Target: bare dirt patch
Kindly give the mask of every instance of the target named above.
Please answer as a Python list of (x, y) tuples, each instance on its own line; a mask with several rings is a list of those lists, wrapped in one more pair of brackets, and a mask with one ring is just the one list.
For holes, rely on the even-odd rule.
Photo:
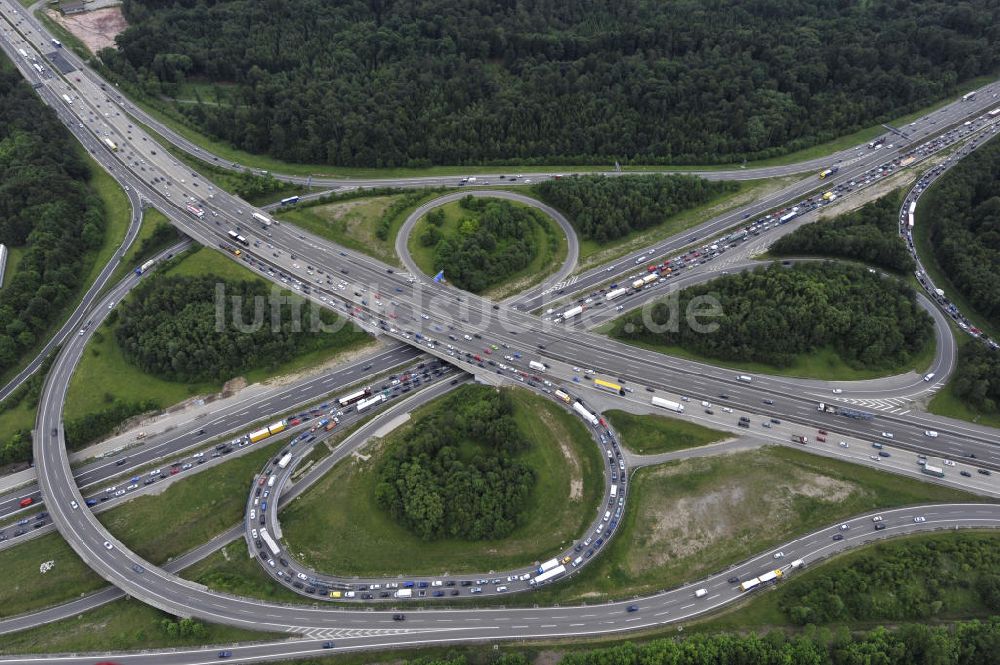
[(818, 474), (794, 467), (785, 468), (779, 473), (765, 467), (748, 468), (746, 472), (729, 476), (724, 484), (716, 483), (693, 496), (678, 496), (669, 489), (667, 478), (698, 474), (707, 468), (707, 460), (691, 460), (686, 463), (660, 468), (654, 473), (663, 490), (653, 490), (659, 497), (645, 502), (643, 511), (637, 518), (637, 524), (644, 524), (642, 543), (629, 558), (628, 567), (634, 572), (662, 566), (709, 551), (721, 546), (741, 548), (758, 541), (763, 534), (781, 530), (779, 525), (796, 520), (803, 502), (833, 506), (847, 501), (860, 488), (852, 482)]
[(97, 9), (80, 14), (65, 16), (55, 10), (46, 10), (47, 16), (65, 28), (84, 43), (91, 53), (96, 53), (103, 48), (115, 46), (114, 37), (127, 28), (128, 24), (123, 15), (120, 6)]

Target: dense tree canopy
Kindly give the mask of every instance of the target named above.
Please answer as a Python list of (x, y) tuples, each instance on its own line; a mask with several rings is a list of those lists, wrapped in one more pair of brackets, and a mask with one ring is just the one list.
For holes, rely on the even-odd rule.
[(824, 219), (801, 227), (792, 233), (778, 239), (770, 248), (771, 253), (778, 256), (831, 256), (853, 259), (902, 273), (914, 271), (915, 263), (898, 231), (898, 212), (900, 203), (896, 195), (887, 195), (867, 204), (858, 210), (843, 214), (831, 220)]
[(531, 444), (515, 422), (513, 402), (507, 393), (484, 386), (468, 386), (449, 396), (407, 430), (389, 452), (377, 471), (376, 502), (397, 520), (425, 539), (452, 537), (473, 540), (503, 538), (515, 528), (520, 513), (534, 485), (535, 472), (515, 458)]
[(547, 227), (547, 222), (538, 211), (502, 200), (466, 197), (460, 203), (461, 209), (469, 214), (459, 224), (456, 233), (446, 233), (438, 230), (444, 219), (439, 210), (429, 213), (427, 227), (419, 239), (422, 244), (434, 247), (433, 262), (435, 270), (444, 270), (448, 281), (461, 288), (477, 293), (503, 281), (515, 273), (526, 268), (543, 248), (536, 246), (536, 226)]
[(995, 71), (1000, 55), (1000, 6), (993, 0), (929, 0), (856, 2), (849, 0), (577, 0), (570, 2), (491, 0), (339, 0), (124, 0), (124, 12), (131, 26), (116, 39), (120, 50), (105, 49), (100, 55), (109, 67), (153, 94), (180, 95), (183, 82), (219, 82), (220, 86), (194, 89), (195, 102), (176, 105), (198, 127), (243, 149), (295, 161), (361, 166), (498, 163), (716, 162), (770, 156), (826, 140), (952, 94), (957, 82)]
[(89, 169), (73, 144), (73, 140), (54, 114), (16, 72), (0, 69), (0, 243), (25, 250), (15, 271), (8, 270), (0, 294), (0, 375), (16, 365), (27, 350), (35, 346), (81, 289), (81, 276), (89, 270), (94, 258), (87, 252), (99, 247), (104, 241), (105, 218), (103, 204), (87, 184)]
[[(330, 311), (309, 307), (293, 308), (289, 302), (281, 305), (277, 325), (273, 325), (270, 287), (260, 280), (236, 281), (209, 276), (190, 277), (154, 275), (152, 279), (136, 288), (133, 297), (122, 304), (120, 319), (115, 335), (124, 355), (145, 372), (167, 379), (181, 381), (227, 380), (245, 370), (279, 365), (302, 353), (325, 347), (340, 345), (354, 336), (362, 337), (363, 333), (349, 325), (335, 332), (315, 332), (318, 315), (325, 324), (338, 320)], [(215, 300), (217, 283), (225, 286), (226, 305), (220, 326)], [(232, 324), (234, 297), (239, 299), (242, 322), (249, 326), (245, 331)], [(252, 331), (256, 307), (255, 298), (259, 300), (261, 325)], [(295, 310), (300, 310), (301, 318), (296, 318)]]
[[(679, 633), (674, 637), (654, 639), (637, 644), (630, 641), (594, 648), (575, 648), (546, 651), (546, 661), (560, 665), (984, 665), (995, 662), (1000, 643), (1000, 618), (993, 617), (987, 621), (972, 621), (934, 627), (918, 624), (905, 624), (890, 631), (884, 628), (854, 632), (845, 627), (834, 629), (807, 629), (790, 636), (777, 629), (766, 634), (705, 632)], [(527, 665), (538, 661), (534, 650), (517, 651), (515, 647), (503, 647), (499, 655), (491, 659), (482, 654), (464, 655), (448, 655), (404, 661), (403, 665)]]
[[(832, 347), (847, 365), (860, 369), (896, 368), (920, 351), (932, 336), (931, 317), (917, 305), (913, 289), (900, 280), (872, 274), (862, 267), (824, 262), (820, 264), (800, 264), (790, 267), (775, 265), (725, 277), (680, 291), (679, 297), (680, 322), (673, 331), (654, 332), (644, 324), (644, 311), (636, 311), (617, 320), (612, 333), (619, 338), (655, 344), (677, 345), (708, 357), (736, 361), (762, 362), (779, 367), (791, 365), (798, 355)], [(700, 332), (685, 323), (684, 316), (692, 299), (708, 294), (718, 299), (723, 314), (710, 320), (719, 323), (716, 332)], [(653, 323), (663, 325), (670, 321), (670, 301), (657, 301), (648, 313)]]
[(968, 342), (959, 350), (958, 364), (952, 385), (952, 389), (956, 397), (977, 410), (989, 413), (1000, 413), (1000, 351), (994, 350), (980, 343)]
[(1000, 141), (993, 140), (968, 156), (932, 186), (917, 212), (917, 223), (930, 225), (929, 236), (934, 257), (951, 282), (965, 296), (975, 309), (995, 326), (1000, 327)]
[(681, 211), (705, 203), (719, 194), (738, 190), (738, 184), (730, 181), (710, 181), (691, 176), (673, 175), (651, 175), (608, 177), (597, 175), (587, 175), (543, 181), (535, 187), (541, 198), (564, 213), (570, 220), (583, 238), (604, 242), (622, 237), (634, 230), (640, 230), (657, 225)]
[(854, 621), (930, 620), (937, 616), (952, 616), (967, 602), (963, 594), (974, 594), (989, 611), (1000, 611), (1000, 553), (995, 536), (967, 534), (960, 537), (911, 542), (879, 544), (867, 557), (855, 559), (850, 565), (816, 571), (806, 580), (783, 588), (779, 602), (784, 615), (794, 624), (824, 624)]

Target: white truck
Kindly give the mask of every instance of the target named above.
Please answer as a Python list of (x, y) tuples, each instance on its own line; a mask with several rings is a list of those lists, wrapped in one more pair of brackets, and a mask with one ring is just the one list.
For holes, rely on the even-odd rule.
[(545, 372), (547, 368), (544, 364), (538, 361), (533, 360), (528, 363), (530, 368), (539, 372)]
[(667, 409), (679, 413), (684, 413), (684, 406), (680, 403), (654, 396), (651, 400), (652, 405)]
[(412, 590), (408, 588), (405, 589), (399, 589), (393, 593), (393, 597), (398, 598), (412, 598)]
[(584, 307), (577, 305), (565, 311), (562, 315), (563, 320), (567, 320), (582, 313)]
[(532, 586), (536, 586), (544, 584), (565, 573), (566, 569), (564, 565), (559, 565), (543, 573), (532, 579), (529, 583)]
[(626, 294), (629, 289), (623, 288), (618, 288), (608, 292), (605, 297), (607, 301), (613, 300)]
[(707, 589), (703, 588), (702, 588), (695, 591), (695, 596), (696, 598), (700, 598), (705, 597), (708, 593)]
[(557, 567), (559, 564), (559, 558), (554, 558), (544, 562), (538, 567), (536, 572), (540, 575), (552, 569)]
[(594, 414), (590, 412), (578, 401), (573, 403), (573, 410), (577, 412), (586, 421), (593, 426), (598, 426), (599, 420)]
[(750, 382), (752, 381), (752, 377), (748, 375), (737, 375), (737, 380), (745, 382)]

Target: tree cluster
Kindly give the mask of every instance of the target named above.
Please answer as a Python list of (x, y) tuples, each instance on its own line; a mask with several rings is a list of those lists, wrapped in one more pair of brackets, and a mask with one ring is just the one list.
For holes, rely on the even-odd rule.
[(104, 242), (105, 219), (102, 201), (87, 185), (89, 170), (58, 118), (36, 95), (14, 70), (1, 70), (0, 75), (0, 240), (10, 248), (22, 249), (23, 253), (16, 271), (7, 270), (0, 296), (0, 375), (19, 363), (23, 355), (45, 336), (58, 317), (81, 289), (81, 276), (89, 271), (94, 256), (90, 253)]
[(975, 309), (994, 325), (1000, 327), (1000, 215), (1000, 142), (993, 140), (967, 157), (934, 184), (926, 196), (916, 223), (928, 223), (930, 242), (935, 259), (954, 286), (965, 296)]
[(672, 0), (577, 0), (573, 2), (512, 2), (508, 0), (427, 0), (422, 2), (294, 0), (285, 1), (124, 0), (123, 9), (130, 27), (116, 37), (118, 49), (104, 49), (98, 55), (109, 68), (153, 96), (179, 96), (186, 82), (214, 82), (220, 85), (194, 88), (176, 109), (199, 128), (240, 148), (292, 161), (370, 167), (489, 163), (705, 163), (769, 157), (817, 143), (896, 116), (953, 93), (957, 82), (993, 72), (1000, 61), (1000, 8), (994, 0), (914, 0), (907, 2)]
[[(243, 281), (225, 280), (212, 276), (155, 276), (137, 288), (132, 298), (123, 303), (118, 327), (115, 332), (117, 342), (126, 358), (145, 372), (173, 381), (225, 381), (248, 369), (276, 367), (302, 353), (343, 343), (364, 334), (347, 325), (335, 333), (316, 332), (319, 323), (333, 323), (337, 319), (331, 312), (308, 306), (293, 306), (290, 297), (280, 308), (276, 322), (272, 317), (271, 289), (261, 280)], [(221, 326), (215, 302), (216, 288), (220, 283), (225, 289), (225, 309), (221, 314)], [(238, 297), (242, 326), (232, 324), (235, 307), (233, 299)], [(262, 323), (253, 330), (256, 315)]]
[(376, 501), (379, 506), (423, 539), (458, 538), (469, 540), (497, 539), (506, 536), (517, 526), (519, 515), (534, 486), (535, 472), (516, 458), (531, 444), (515, 422), (513, 404), (508, 394), (483, 386), (470, 386), (452, 394), (405, 432), (377, 469)]
[(542, 199), (565, 214), (583, 238), (603, 243), (622, 237), (633, 231), (645, 229), (662, 223), (668, 218), (682, 211), (702, 204), (723, 193), (736, 191), (739, 187), (737, 183), (730, 181), (709, 181), (691, 175), (649, 175), (609, 177), (598, 175), (577, 176), (543, 181), (534, 188)]
[[(858, 266), (828, 263), (785, 266), (774, 264), (749, 272), (727, 276), (679, 292), (680, 321), (671, 320), (671, 301), (657, 301), (648, 311), (648, 316), (662, 331), (651, 329), (644, 323), (645, 309), (631, 313), (616, 321), (613, 334), (621, 339), (680, 346), (710, 358), (766, 363), (778, 367), (790, 366), (799, 354), (807, 354), (830, 346), (848, 366), (863, 369), (892, 369), (909, 360), (932, 337), (932, 320), (917, 304), (912, 288), (897, 278), (883, 278)], [(700, 332), (683, 320), (691, 301), (701, 296), (713, 296), (721, 306), (721, 316), (702, 321), (719, 323), (715, 332)]]
[(458, 231), (448, 234), (439, 229), (444, 217), (439, 213), (429, 212), (427, 228), (418, 239), (424, 246), (434, 246), (433, 263), (435, 270), (444, 270), (446, 278), (457, 287), (478, 293), (500, 282), (529, 265), (541, 249), (535, 245), (536, 225), (546, 227), (546, 222), (537, 211), (502, 200), (476, 198), (467, 195), (460, 203), (461, 208), (470, 214), (459, 223)]
[(897, 196), (884, 196), (863, 206), (858, 210), (842, 214), (832, 220), (823, 220), (803, 226), (792, 233), (778, 239), (769, 249), (772, 254), (780, 256), (826, 256), (847, 258), (878, 266), (900, 273), (909, 273), (915, 269), (915, 263), (898, 231), (898, 216), (899, 202)]
[[(984, 621), (971, 621), (942, 626), (904, 624), (891, 630), (879, 627), (872, 630), (853, 632), (844, 626), (834, 629), (810, 627), (793, 635), (777, 630), (761, 635), (753, 632), (727, 633), (698, 632), (679, 634), (675, 637), (655, 639), (637, 644), (629, 641), (598, 648), (565, 650), (558, 659), (558, 665), (985, 665), (995, 662), (1000, 642), (1000, 617)], [(477, 653), (471, 660), (460, 653), (406, 661), (403, 665), (469, 665), (473, 662), (494, 665), (530, 665), (535, 654), (508, 650), (490, 661)]]
[(71, 450), (76, 450), (111, 433), (120, 425), (131, 417), (159, 409), (163, 406), (154, 400), (141, 400), (143, 401), (116, 399), (107, 394), (106, 399), (109, 404), (100, 410), (88, 412), (84, 415), (64, 422), (64, 431), (67, 448)]
[(850, 566), (836, 567), (816, 571), (807, 579), (785, 586), (778, 601), (782, 611), (791, 622), (798, 625), (850, 622), (929, 620), (939, 616), (953, 616), (956, 611), (965, 609), (966, 595), (977, 596), (981, 604), (991, 612), (1000, 611), (1000, 551), (994, 536), (969, 534), (959, 537), (916, 542), (879, 544), (868, 556), (855, 559)]
[(962, 346), (958, 354), (958, 362), (952, 385), (952, 391), (957, 398), (976, 409), (988, 413), (1000, 413), (1000, 353), (979, 343), (970, 342)]

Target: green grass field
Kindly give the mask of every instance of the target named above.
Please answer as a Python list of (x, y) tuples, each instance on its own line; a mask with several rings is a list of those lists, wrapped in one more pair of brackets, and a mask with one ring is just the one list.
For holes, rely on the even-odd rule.
[[(868, 370), (858, 369), (848, 366), (832, 348), (823, 348), (810, 355), (801, 354), (791, 366), (780, 368), (763, 363), (747, 362), (734, 362), (707, 357), (678, 346), (653, 344), (629, 340), (617, 340), (624, 343), (672, 356), (695, 361), (715, 366), (741, 370), (750, 373), (840, 381), (859, 380), (884, 377), (912, 371), (923, 373), (933, 362), (936, 349), (935, 339), (931, 336), (919, 354), (908, 363), (883, 370)], [(612, 324), (601, 325), (597, 332), (607, 333)]]
[[(23, 544), (0, 551), (0, 567), (4, 572), (7, 582), (0, 586), (0, 618), (5, 618), (63, 602), (104, 587), (107, 583), (95, 573), (80, 559), (58, 533), (41, 536)], [(49, 561), (55, 563), (47, 573), (40, 573), (40, 566)]]
[[(515, 419), (535, 445), (519, 457), (526, 465), (539, 471), (539, 478), (522, 516), (521, 524), (504, 540), (471, 542), (456, 540), (421, 541), (376, 506), (374, 498), (375, 467), (397, 434), (363, 451), (373, 456), (365, 463), (354, 458), (339, 465), (301, 497), (282, 509), (282, 530), (289, 549), (307, 565), (318, 570), (345, 575), (410, 574), (435, 574), (445, 572), (499, 570), (546, 558), (578, 536), (592, 519), (603, 490), (602, 463), (599, 451), (579, 421), (553, 403), (522, 391), (514, 390)], [(422, 413), (437, 407), (432, 404), (415, 411), (412, 422), (419, 422)]]
[[(484, 296), (494, 300), (500, 299), (539, 283), (559, 268), (565, 260), (568, 249), (567, 239), (558, 225), (544, 213), (540, 213), (545, 220), (545, 225), (535, 225), (533, 246), (537, 252), (527, 267), (511, 275), (483, 292)], [(408, 239), (408, 246), (411, 256), (422, 271), (429, 276), (435, 275), (440, 267), (434, 266), (434, 247), (423, 246), (418, 240), (429, 223), (425, 215), (415, 224)], [(440, 206), (445, 214), (445, 220), (440, 229), (444, 237), (450, 237), (458, 232), (459, 223), (464, 219), (477, 217), (477, 212), (462, 209), (457, 200)], [(510, 201), (511, 205), (523, 208), (531, 208), (521, 203)]]
[(285, 211), (277, 215), (281, 220), (300, 227), (317, 235), (395, 266), (402, 265), (394, 249), (395, 235), (405, 216), (401, 215), (398, 223), (384, 242), (376, 236), (377, 223), (393, 203), (402, 198), (401, 194), (352, 199), (328, 204)]
[[(71, 381), (66, 404), (66, 419), (72, 419), (103, 408), (117, 397), (130, 401), (155, 400), (163, 407), (177, 403), (195, 395), (216, 392), (223, 386), (218, 382), (188, 383), (168, 381), (145, 373), (130, 363), (124, 356), (114, 338), (115, 327), (104, 324), (92, 339)], [(341, 332), (329, 336), (329, 347), (303, 354), (276, 368), (264, 368), (247, 371), (244, 376), (249, 384), (271, 377), (294, 372), (329, 360), (337, 354), (356, 349), (371, 342), (367, 336), (346, 326)], [(186, 255), (164, 274), (194, 276), (212, 274), (223, 278), (242, 280), (255, 277), (250, 272), (237, 263), (208, 248), (199, 248)]]
[(649, 455), (685, 449), (704, 445), (724, 440), (733, 437), (730, 433), (711, 429), (697, 424), (670, 417), (657, 415), (637, 415), (619, 410), (604, 411), (605, 416), (620, 436), (622, 445), (638, 454)]
[(861, 466), (782, 447), (767, 447), (757, 451), (681, 461), (641, 469), (634, 475), (620, 532), (603, 551), (577, 578), (532, 595), (531, 603), (599, 602), (612, 598), (624, 598), (674, 586), (718, 570), (810, 530), (865, 511), (927, 501), (980, 501), (982, 497)]

